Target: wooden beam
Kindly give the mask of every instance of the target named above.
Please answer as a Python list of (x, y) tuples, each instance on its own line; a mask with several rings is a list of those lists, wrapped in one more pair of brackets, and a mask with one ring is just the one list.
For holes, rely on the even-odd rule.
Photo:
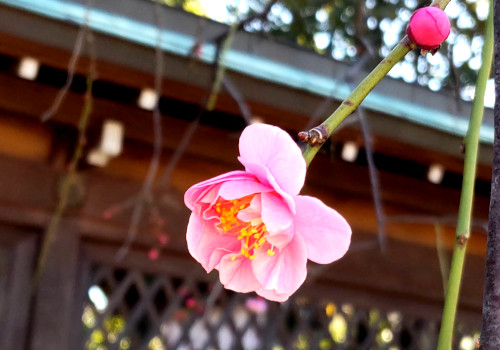
[[(457, 211), (458, 191), (438, 186), (419, 180), (406, 178), (395, 174), (381, 173), (381, 187), (384, 201), (407, 205), (415, 209), (442, 214), (452, 214)], [(344, 191), (351, 196), (357, 194), (367, 196), (371, 191), (366, 168), (343, 162), (333, 163), (319, 156), (311, 165), (308, 175), (308, 182), (333, 190)], [(51, 101), (57, 90), (46, 87), (40, 90), (36, 83), (27, 83), (19, 79), (4, 77), (8, 84), (0, 86), (0, 108), (37, 117), (47, 108), (47, 101)], [(115, 118), (125, 123), (126, 133), (129, 138), (149, 143), (151, 139), (152, 126), (150, 113), (139, 109), (125, 106), (109, 101), (96, 99), (90, 127), (97, 129), (105, 118)], [(212, 127), (200, 126), (188, 148), (186, 153), (234, 165), (237, 153), (237, 133), (233, 134)], [(79, 95), (70, 92), (52, 120), (70, 125), (75, 125), (83, 101)], [(164, 119), (164, 147), (175, 149), (180, 142), (183, 134), (190, 124), (185, 121), (168, 117)], [(476, 203), (476, 213), (482, 218), (487, 211), (487, 199), (477, 198)], [(17, 87), (22, 88), (24, 92), (22, 98), (11, 93)], [(30, 99), (30, 104), (23, 103), (24, 98)], [(326, 178), (323, 174), (330, 174)]]
[[(369, 116), (372, 121), (373, 141), (375, 145), (375, 149), (383, 153), (413, 160), (426, 165), (436, 162), (444, 165), (447, 170), (458, 173), (462, 172), (462, 156), (460, 152), (460, 139), (451, 135), (434, 131), (428, 128), (414, 126), (410, 129), (415, 133), (422, 134), (427, 141), (426, 145), (441, 144), (440, 148), (445, 149), (445, 154), (434, 151), (429, 148), (412, 145), (408, 142), (410, 136), (406, 122), (387, 117), (378, 113), (368, 112)], [(32, 56), (38, 58), (42, 63), (65, 71), (71, 54), (64, 50), (13, 36), (0, 32), (0, 53), (21, 57), (26, 56)], [(265, 103), (253, 101), (249, 98), (248, 103), (253, 114), (262, 118), (265, 122), (277, 125), (287, 129), (299, 131), (304, 128), (310, 115), (297, 113), (292, 110), (273, 107), (271, 101)], [(153, 76), (146, 72), (99, 60), (99, 79), (138, 89), (153, 85)], [(166, 78), (163, 83), (162, 95), (181, 101), (198, 105), (207, 91), (202, 87)], [(300, 100), (312, 106), (311, 113), (321, 101), (320, 97), (311, 95), (305, 92), (282, 87), (277, 93), (285, 100)], [(480, 165), (478, 169), (478, 178), (489, 180), (491, 176), (491, 146), (483, 146), (480, 156)], [(222, 92), (218, 99), (217, 110), (237, 116), (241, 114), (237, 105), (228, 95)], [(259, 85), (253, 80), (234, 73), (228, 73), (244, 91), (244, 95), (248, 95), (250, 91), (259, 91)], [(187, 64), (200, 81), (208, 83), (210, 76), (207, 72), (207, 65), (193, 62)], [(342, 130), (333, 136), (339, 140), (352, 139), (361, 140), (361, 135), (357, 127)], [(88, 66), (88, 57), (82, 56), (76, 67), (76, 72), (84, 75)], [(326, 109), (324, 117), (337, 106), (339, 102), (331, 101)], [(169, 56), (168, 60), (179, 61), (186, 65), (187, 59)], [(390, 131), (388, 126), (396, 123), (400, 133), (395, 133)]]
[(36, 161), (46, 161), (49, 155), (52, 141), (52, 133), (48, 128), (41, 125), (21, 116), (6, 112), (0, 113), (0, 153), (10, 156), (22, 159)]
[[(453, 155), (445, 154), (429, 149), (419, 147), (390, 138), (386, 136), (374, 135), (371, 139), (374, 152), (416, 162), (425, 166), (429, 166), (433, 164), (439, 164), (443, 165), (444, 169), (453, 173), (460, 174), (463, 172), (463, 155), (461, 151), (459, 142), (455, 142), (456, 148)], [(357, 128), (343, 128), (332, 135), (332, 141), (343, 143), (350, 141), (356, 142), (360, 147), (364, 147), (364, 141), (359, 129)], [(477, 178), (490, 181), (492, 170), (490, 162), (486, 163), (478, 164), (477, 173)], [(483, 146), (482, 151), (485, 151)]]
[[(36, 58), (44, 65), (66, 71), (71, 53), (56, 47), (46, 45), (10, 35), (4, 32), (0, 32), (0, 54), (21, 58), (27, 56)], [(101, 60), (97, 60), (98, 74), (98, 79), (131, 88), (140, 89), (154, 86), (154, 76), (150, 73)], [(285, 128), (293, 128), (300, 124), (304, 126), (307, 116), (286, 110), (286, 118), (283, 118), (285, 111), (269, 105), (249, 100), (247, 102), (253, 114), (262, 118), (269, 123), (280, 124)], [(164, 78), (162, 84), (162, 96), (197, 105), (201, 103), (207, 92), (206, 88), (185, 83), (168, 78)], [(219, 111), (240, 116), (239, 105), (223, 90), (219, 96), (216, 108)], [(211, 68), (207, 64), (193, 60), (189, 67), (198, 78), (200, 82), (206, 82), (207, 87), (211, 78)], [(82, 54), (75, 67), (75, 74), (86, 75), (89, 63), (89, 57)], [(227, 73), (240, 84), (248, 85), (247, 79), (236, 73)], [(168, 55), (170, 61), (186, 63), (186, 59)], [(291, 89), (283, 88), (288, 93), (294, 93), (299, 97), (302, 93), (295, 92)], [(154, 55), (151, 55), (151, 66), (154, 66)], [(97, 44), (105, 45), (101, 41)], [(247, 85), (244, 90), (250, 89)]]

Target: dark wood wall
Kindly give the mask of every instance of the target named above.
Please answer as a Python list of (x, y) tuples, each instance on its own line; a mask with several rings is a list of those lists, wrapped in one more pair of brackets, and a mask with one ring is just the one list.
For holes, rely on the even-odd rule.
[[(124, 204), (139, 192), (150, 161), (152, 136), (151, 113), (138, 108), (130, 101), (116, 101), (96, 96), (88, 130), (89, 147), (98, 134), (103, 120), (111, 117), (124, 123), (126, 137), (123, 154), (103, 168), (90, 167), (83, 161), (79, 170), (78, 185), (83, 196), (65, 212), (50, 251), (37, 290), (28, 293), (41, 243), (57, 202), (59, 184), (75, 142), (76, 128), (83, 103), (82, 94), (76, 90), (69, 91), (58, 111), (49, 122), (41, 124), (38, 117), (48, 108), (59, 88), (39, 81), (26, 81), (16, 77), (14, 67), (0, 73), (0, 243), (14, 265), (10, 272), (7, 299), (11, 305), (24, 305), (13, 319), (11, 307), (1, 310), (0, 315), (9, 315), (1, 321), (25, 336), (32, 349), (70, 349), (75, 322), (79, 322), (82, 295), (81, 278), (89, 257), (110, 262), (127, 236), (131, 207), (127, 205), (109, 219), (104, 215), (110, 208)], [(333, 136), (330, 152), (318, 156), (309, 169), (304, 193), (315, 195), (344, 215), (353, 227), (353, 247), (342, 260), (328, 266), (311, 265), (309, 278), (298, 294), (316, 297), (328, 297), (369, 308), (396, 309), (423, 317), (439, 319), (443, 296), (443, 286), (436, 241), (436, 224), (442, 232), (441, 252), (449, 259), (454, 237), (454, 224), (459, 198), (459, 188), (434, 185), (422, 178), (389, 171), (380, 171), (381, 193), (387, 218), (386, 233), (387, 245), (383, 252), (378, 245), (378, 226), (372, 199), (367, 167), (363, 163), (350, 164), (335, 157), (335, 146), (350, 139), (363, 142), (357, 128), (345, 128)], [(145, 270), (160, 271), (162, 265), (192, 261), (187, 252), (184, 235), (189, 213), (183, 204), (183, 192), (194, 183), (240, 167), (236, 159), (238, 136), (243, 124), (235, 103), (223, 93), (211, 118), (233, 118), (239, 121), (231, 128), (223, 128), (212, 122), (202, 123), (173, 172), (170, 183), (155, 192), (156, 202), (165, 218), (170, 241), (158, 261), (147, 260), (147, 252), (156, 242), (145, 218), (135, 239), (128, 262)], [(476, 322), (480, 318), (485, 242), (484, 230), (480, 226), (487, 219), (488, 197), (479, 195), (476, 199), (474, 217), (478, 223), (470, 241), (460, 307), (461, 318)], [(185, 116), (163, 114), (162, 121), (164, 129), (161, 171), (167, 166), (190, 124), (203, 93), (202, 89), (166, 79), (164, 85), (164, 96), (188, 108)], [(457, 173), (461, 172), (461, 154), (451, 156), (374, 135), (375, 152), (422, 165), (438, 162), (444, 164), (447, 170)], [(46, 66), (65, 71), (69, 53), (0, 33), (0, 53), (16, 58), (26, 55), (37, 57)], [(137, 90), (153, 81), (150, 75), (98, 60), (98, 80)], [(266, 121), (294, 132), (301, 130), (307, 120), (307, 116), (281, 111), (263, 104), (249, 101), (252, 111)], [(478, 173), (481, 180), (487, 181), (491, 175), (491, 167), (481, 165)], [(88, 62), (83, 58), (77, 66), (77, 74), (84, 74)], [(371, 122), (387, 120), (384, 116), (370, 114)], [(11, 338), (3, 337), (7, 349), (13, 348)]]

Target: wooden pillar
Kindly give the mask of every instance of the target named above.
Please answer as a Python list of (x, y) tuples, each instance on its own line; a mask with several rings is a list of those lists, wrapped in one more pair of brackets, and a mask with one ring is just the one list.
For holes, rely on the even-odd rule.
[(30, 308), (30, 285), (32, 268), (36, 252), (36, 239), (35, 235), (29, 232), (14, 230), (1, 226), (0, 231), (0, 267), (0, 295), (0, 349), (5, 350), (11, 350), (24, 349), (28, 331), (28, 320)]
[(80, 344), (76, 344), (72, 342), (75, 327), (82, 327), (75, 317), (79, 298), (77, 296), (79, 244), (79, 234), (75, 227), (62, 220), (49, 251), (44, 269), (41, 273), (35, 301), (31, 350), (67, 350), (79, 348)]

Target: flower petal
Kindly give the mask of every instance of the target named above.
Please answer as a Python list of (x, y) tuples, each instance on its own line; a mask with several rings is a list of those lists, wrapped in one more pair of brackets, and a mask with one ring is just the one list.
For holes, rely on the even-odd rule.
[(198, 261), (197, 255), (197, 251), (202, 235), (202, 223), (198, 216), (193, 213), (190, 216), (187, 228), (187, 232), (186, 237), (188, 250), (191, 255)]
[(239, 252), (241, 244), (235, 237), (220, 235), (214, 230), (212, 225), (204, 223), (194, 212), (190, 217), (188, 225), (186, 238), (189, 252), (205, 269), (208, 272), (218, 265), (222, 257), (233, 252)]
[(274, 256), (269, 256), (265, 247), (256, 251), (256, 256), (252, 263), (253, 270), (256, 277), (264, 290), (272, 290), (276, 293), (286, 295), (291, 295), (296, 291), (305, 280), (307, 273), (306, 265), (307, 263), (307, 252), (305, 244), (301, 236), (295, 235), (291, 242), (280, 251), (275, 252)]
[(303, 237), (307, 248), (307, 255), (309, 260), (322, 264), (327, 264), (339, 259), (346, 253), (350, 245), (351, 233), (351, 228), (345, 219), (336, 211), (330, 208), (317, 198), (306, 196), (297, 196), (295, 199), (297, 211), (295, 218), (295, 232)]
[(238, 179), (234, 180), (226, 181), (221, 184), (219, 192), (219, 196), (227, 200), (231, 200), (245, 197), (257, 193), (273, 191), (272, 187), (263, 184), (257, 181), (254, 177), (250, 179)]
[[(284, 200), (287, 204), (290, 210), (294, 215), (295, 211), (295, 202), (293, 196), (288, 193), (282, 189), (276, 181), (276, 180), (271, 173), (269, 169), (262, 165), (247, 162), (245, 166), (248, 168), (248, 171), (257, 176), (261, 182), (272, 188), (277, 193), (282, 196)], [(241, 158), (238, 158), (240, 161), (241, 163)]]
[(277, 293), (273, 290), (261, 289), (256, 289), (256, 293), (262, 297), (272, 301), (279, 302), (283, 302), (287, 300), (290, 296), (290, 294), (281, 294)]
[(253, 274), (251, 260), (241, 255), (236, 255), (232, 254), (224, 257), (221, 261), (219, 270), (220, 280), (224, 287), (228, 289), (243, 293), (251, 292), (261, 288), (260, 284)]
[[(300, 149), (288, 134), (280, 128), (274, 126), (263, 124), (253, 124), (244, 129), (239, 141), (240, 161), (248, 172), (247, 164), (258, 164), (263, 166), (268, 169), (273, 176), (280, 187), (288, 193), (294, 195), (298, 194), (304, 183), (306, 170), (306, 165), (301, 153)], [(256, 175), (262, 180), (258, 173)]]
[(261, 211), (262, 213), (261, 204), (261, 195), (257, 193), (252, 199), (249, 206), (245, 209), (239, 211), (237, 215), (237, 218), (242, 221), (249, 222), (255, 219), (257, 219), (261, 218)]
[(262, 214), (262, 220), (266, 226), (266, 228), (269, 233), (266, 238), (269, 243), (280, 248), (285, 246), (292, 240), (294, 231), (290, 229), (293, 224), (293, 217), (286, 203), (282, 199), (282, 198), (275, 193), (262, 193), (261, 197), (262, 209), (261, 216)]
[[(199, 200), (208, 194), (212, 188), (212, 186), (219, 184), (226, 181), (247, 180), (255, 180), (254, 176), (245, 171), (232, 171), (207, 180), (196, 184), (189, 188), (186, 192), (184, 198), (185, 204), (190, 210), (194, 210), (195, 207)], [(207, 202), (206, 198), (204, 202)]]

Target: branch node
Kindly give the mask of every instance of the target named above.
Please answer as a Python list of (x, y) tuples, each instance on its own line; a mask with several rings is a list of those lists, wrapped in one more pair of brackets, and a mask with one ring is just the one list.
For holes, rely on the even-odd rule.
[(459, 234), (456, 239), (457, 243), (460, 248), (464, 248), (465, 247), (467, 243), (469, 238), (468, 236), (464, 234)]
[(329, 136), (327, 128), (325, 125), (321, 124), (321, 125), (315, 127), (306, 132), (307, 131), (303, 131), (298, 133), (298, 138), (302, 141), (307, 143), (311, 146), (319, 146), (325, 143)]

